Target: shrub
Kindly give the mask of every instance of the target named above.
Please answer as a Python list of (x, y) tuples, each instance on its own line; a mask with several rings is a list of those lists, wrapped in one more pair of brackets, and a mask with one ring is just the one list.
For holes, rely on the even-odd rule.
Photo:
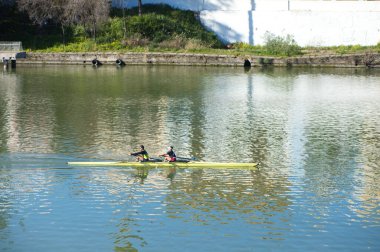
[(83, 40), (86, 36), (86, 31), (84, 27), (80, 25), (74, 25), (76, 26), (72, 26), (72, 33), (74, 37), (75, 37), (77, 41)]
[(367, 48), (366, 46), (356, 45), (339, 45), (341, 46), (332, 47), (332, 49), (337, 53), (342, 54), (353, 53), (364, 52), (368, 49)]
[(135, 33), (128, 37), (123, 40), (122, 41), (122, 45), (126, 46), (127, 47), (135, 47), (146, 46), (151, 42), (146, 38), (142, 37), (142, 35), (138, 33)]
[(115, 40), (121, 41), (123, 39), (124, 35), (124, 27), (122, 18), (114, 17), (116, 18), (111, 18), (105, 23), (100, 27), (99, 32), (98, 30), (99, 34), (97, 41), (99, 43), (107, 43), (111, 42)]
[(302, 54), (301, 49), (301, 47), (295, 42), (294, 37), (290, 35), (286, 35), (286, 37), (277, 36), (272, 33), (268, 32), (266, 32), (264, 36), (265, 46), (268, 53), (268, 54), (277, 55), (289, 56)]
[(205, 30), (192, 11), (185, 11), (171, 8), (170, 6), (161, 4), (159, 5), (144, 5), (144, 11), (142, 16), (136, 16), (137, 10), (135, 7), (130, 11), (134, 14), (126, 18), (127, 36), (138, 33), (147, 38), (155, 44), (159, 44), (165, 40), (164, 44), (169, 41), (178, 40), (176, 36), (180, 35), (182, 38), (191, 39), (196, 39), (201, 41), (205, 44), (209, 45), (214, 48), (220, 48), (223, 46), (215, 34), (209, 31)]
[(160, 43), (159, 42), (159, 47), (166, 48), (181, 49), (185, 48), (187, 41), (187, 39), (183, 36), (176, 34), (174, 36), (167, 40), (165, 40)]
[(209, 48), (213, 47), (212, 45), (208, 45), (204, 43), (204, 42), (199, 39), (189, 39), (186, 44), (185, 47), (186, 50), (200, 50), (205, 48)]
[(129, 17), (126, 22), (127, 22), (127, 35), (130, 36), (134, 34), (141, 34), (141, 36), (147, 38), (151, 41), (157, 42), (158, 43), (168, 39), (175, 33), (176, 25), (176, 21), (162, 15), (150, 14), (144, 14), (146, 15)]

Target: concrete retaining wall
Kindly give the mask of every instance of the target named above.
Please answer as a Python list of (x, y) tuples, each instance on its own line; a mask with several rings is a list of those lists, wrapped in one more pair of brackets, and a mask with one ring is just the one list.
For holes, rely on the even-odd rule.
[(243, 67), (247, 59), (252, 66), (302, 66), (325, 67), (380, 67), (380, 54), (335, 55), (298, 57), (281, 58), (273, 57), (245, 56), (221, 55), (193, 54), (173, 53), (28, 53), (26, 59), (17, 60), (17, 64), (69, 64), (92, 65), (95, 58), (103, 64), (116, 65), (116, 60), (120, 59), (128, 65), (137, 64), (160, 64), (183, 65), (225, 66), (236, 66)]
[(346, 45), (374, 45), (380, 42), (380, 12), (332, 11), (271, 11), (202, 11), (200, 15), (202, 23), (211, 30), (215, 32), (223, 41), (231, 43), (240, 41), (256, 45), (260, 45), (264, 44), (264, 35), (267, 31), (280, 36), (293, 35), (297, 43), (302, 46), (323, 46)]
[(6, 59), (7, 60), (11, 58), (15, 59), (19, 59), (27, 57), (26, 56), (26, 52), (8, 52), (0, 51), (0, 60)]
[(116, 64), (116, 59), (121, 59), (126, 64), (162, 64), (185, 65), (225, 65), (229, 66), (234, 65), (244, 65), (244, 58), (232, 56), (220, 55), (189, 54), (172, 53), (28, 53), (26, 60), (19, 60), (18, 63), (25, 64), (90, 64), (90, 66), (95, 58), (103, 64)]

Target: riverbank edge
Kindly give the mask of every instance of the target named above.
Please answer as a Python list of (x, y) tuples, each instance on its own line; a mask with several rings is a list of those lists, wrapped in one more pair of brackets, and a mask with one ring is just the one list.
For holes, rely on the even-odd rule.
[(231, 66), (242, 67), (247, 66), (258, 67), (262, 66), (295, 67), (344, 67), (361, 68), (380, 67), (380, 53), (346, 54), (348, 55), (320, 55), (292, 57), (277, 57), (263, 56), (241, 55), (222, 55), (208, 54), (186, 53), (162, 53), (154, 52), (142, 53), (94, 52), (72, 53), (49, 53), (27, 52), (25, 58), (21, 59), (17, 59), (17, 64), (52, 64), (91, 65), (143, 65), (147, 64), (170, 65), (190, 65), (213, 66)]

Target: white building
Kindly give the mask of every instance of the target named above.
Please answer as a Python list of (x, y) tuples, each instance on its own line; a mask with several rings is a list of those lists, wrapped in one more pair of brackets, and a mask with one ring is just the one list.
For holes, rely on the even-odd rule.
[[(142, 0), (143, 4), (153, 3), (151, 4), (165, 3), (177, 8), (191, 10), (199, 12), (201, 21), (207, 28), (213, 31), (223, 40), (228, 43), (241, 41), (255, 45), (263, 44), (263, 35), (268, 31), (277, 35), (293, 35), (298, 44), (304, 46), (324, 46), (347, 45), (374, 45), (380, 42), (380, 0), (272, 0)], [(113, 0), (115, 5), (123, 1), (128, 7), (137, 6), (137, 0)]]

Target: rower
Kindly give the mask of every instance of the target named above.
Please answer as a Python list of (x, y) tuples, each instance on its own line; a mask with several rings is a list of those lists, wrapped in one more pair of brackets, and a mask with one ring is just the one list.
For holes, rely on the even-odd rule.
[(150, 161), (149, 160), (149, 156), (147, 151), (145, 150), (144, 145), (140, 145), (140, 150), (139, 152), (131, 153), (130, 154), (130, 155), (135, 156), (137, 161), (142, 162)]
[(158, 156), (160, 156), (165, 157), (165, 161), (171, 162), (175, 162), (176, 160), (176, 155), (174, 151), (173, 150), (173, 146), (171, 146), (167, 149), (169, 150), (164, 154)]

